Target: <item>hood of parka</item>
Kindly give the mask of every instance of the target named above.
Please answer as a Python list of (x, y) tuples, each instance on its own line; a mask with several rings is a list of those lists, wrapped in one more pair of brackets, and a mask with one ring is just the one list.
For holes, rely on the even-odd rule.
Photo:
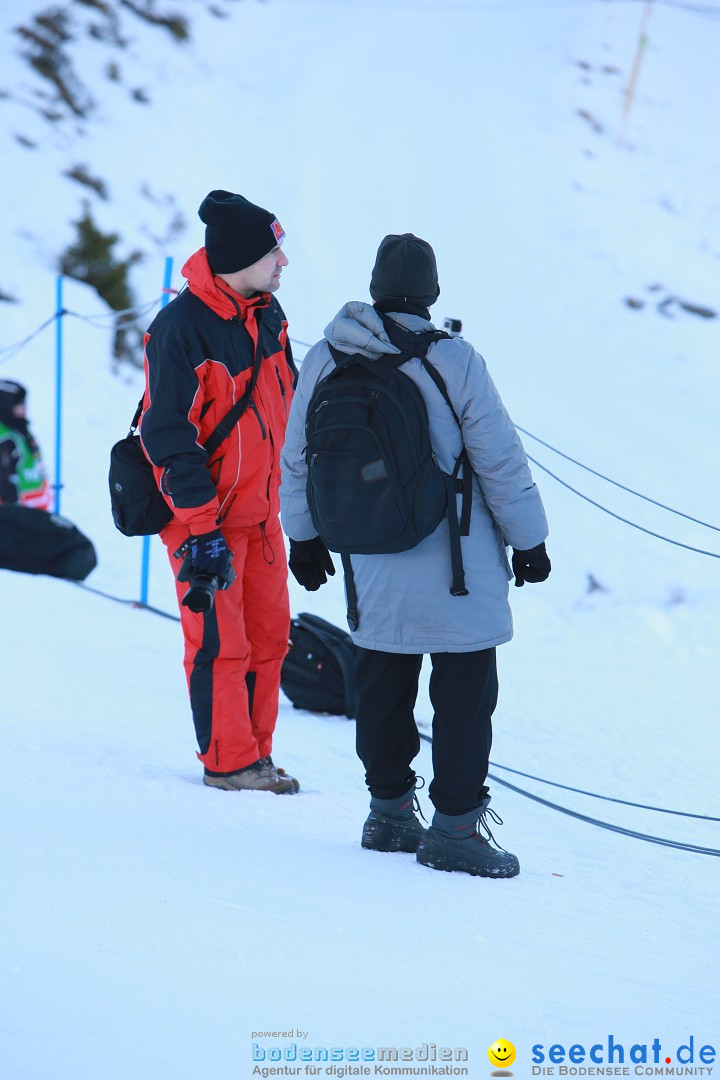
[(363, 302), (353, 301), (344, 305), (343, 307), (325, 329), (324, 334), (327, 341), (337, 350), (349, 354), (358, 353), (374, 359), (380, 355), (397, 354), (402, 351), (391, 344), (379, 315), (372, 306)]
[(242, 297), (221, 280), (214, 276), (210, 267), (204, 246), (190, 256), (182, 267), (181, 275), (187, 279), (190, 291), (205, 303), (222, 318), (227, 319), (239, 317), (246, 322), (250, 308), (266, 307), (270, 300), (270, 293), (264, 293), (248, 298)]

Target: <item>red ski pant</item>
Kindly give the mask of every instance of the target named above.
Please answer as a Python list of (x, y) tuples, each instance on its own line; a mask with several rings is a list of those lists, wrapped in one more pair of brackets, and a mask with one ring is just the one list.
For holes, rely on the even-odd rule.
[[(180, 603), (190, 585), (175, 581), (185, 645), (184, 662), (200, 759), (211, 772), (232, 772), (270, 754), (277, 717), (281, 667), (288, 648), (290, 619), (285, 548), (278, 519), (271, 519), (259, 525), (237, 528), (223, 525), (222, 532), (232, 553), (236, 579), (229, 589), (217, 592), (212, 610), (205, 614), (194, 613)], [(189, 535), (187, 527), (173, 520), (161, 533), (176, 578), (183, 560), (172, 557)]]

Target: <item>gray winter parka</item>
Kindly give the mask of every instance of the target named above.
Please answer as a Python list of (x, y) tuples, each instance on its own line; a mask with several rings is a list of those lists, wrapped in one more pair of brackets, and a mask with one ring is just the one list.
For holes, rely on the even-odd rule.
[[(531, 476), (523, 446), (480, 355), (462, 338), (451, 338), (431, 344), (427, 358), (441, 374), (462, 427), (462, 436), (448, 405), (416, 357), (400, 367), (419, 386), (427, 407), (432, 445), (442, 471), (451, 472), (464, 443), (474, 471), (471, 532), (461, 540), (468, 596), (451, 596), (450, 547), (446, 517), (432, 534), (410, 551), (390, 554), (350, 556), (358, 597), (359, 625), (351, 637), (362, 648), (398, 653), (466, 652), (490, 648), (510, 640), (513, 631), (507, 584), (512, 577), (506, 554), (506, 545), (525, 550), (540, 544), (547, 536), (547, 522), (541, 498)], [(316, 536), (306, 499), (305, 416), (315, 385), (335, 367), (327, 342), (344, 353), (359, 352), (370, 358), (399, 351), (390, 343), (376, 309), (362, 302), (348, 302), (325, 330), (325, 338), (310, 349), (303, 362), (291, 408), (282, 458), (281, 519), (286, 535), (298, 541)], [(403, 327), (416, 332), (434, 327), (416, 314), (392, 313), (390, 317)]]

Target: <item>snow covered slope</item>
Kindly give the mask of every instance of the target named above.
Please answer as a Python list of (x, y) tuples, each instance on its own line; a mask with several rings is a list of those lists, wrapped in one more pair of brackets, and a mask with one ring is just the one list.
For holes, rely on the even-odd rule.
[[(720, 25), (715, 4), (654, 3), (633, 106), (624, 124), (623, 105), (643, 10), (641, 3), (496, 0), (216, 0), (178, 5), (191, 30), (184, 43), (121, 4), (69, 3), (65, 55), (94, 105), (83, 118), (50, 100), (48, 85), (21, 60), (17, 25), (30, 25), (42, 6), (27, 0), (2, 10), (3, 258), (0, 311), (0, 374), (28, 384), (34, 429), (52, 469), (54, 440), (54, 330), (49, 326), (17, 354), (3, 352), (53, 314), (56, 264), (87, 198), (100, 227), (119, 233), (118, 253), (145, 252), (131, 276), (139, 303), (159, 298), (165, 256), (174, 258), (174, 286), (184, 257), (203, 242), (196, 209), (207, 189), (227, 186), (269, 206), (284, 224), (290, 261), (280, 294), (300, 356), (346, 299), (364, 299), (377, 244), (386, 232), (414, 231), (436, 247), (442, 292), (434, 314), (461, 317), (519, 425), (587, 465), (695, 518), (720, 526), (716, 441), (720, 321), (688, 308), (718, 309), (720, 143), (713, 132)], [(370, 855), (358, 847), (367, 801), (351, 723), (282, 709), (275, 757), (303, 782), (295, 800), (207, 792), (195, 761), (177, 624), (59, 582), (0, 571), (3, 771), (0, 800), (6, 828), (0, 964), (7, 1001), (0, 1017), (0, 1067), (9, 1080), (111, 1080), (253, 1075), (251, 1044), (285, 1045), (252, 1033), (302, 1029), (311, 1047), (467, 1047), (469, 1076), (489, 1075), (486, 1048), (500, 1036), (517, 1045), (516, 1077), (531, 1077), (533, 1045), (642, 1044), (658, 1038), (674, 1069), (680, 1044), (717, 1045), (717, 859), (624, 837), (558, 813), (494, 782), (493, 803), (505, 820), (499, 840), (521, 857), (522, 875), (512, 882), (485, 882), (430, 872), (405, 856)], [(601, 802), (511, 775), (500, 765), (630, 801), (717, 817), (718, 561), (643, 534), (583, 501), (536, 466), (551, 525), (552, 577), (544, 587), (513, 590), (516, 640), (501, 651), (493, 775), (576, 811), (632, 830), (718, 849), (719, 824)], [(125, 431), (141, 389), (137, 371), (111, 372), (107, 310), (87, 286), (66, 281), (64, 326), (63, 511), (95, 540), (100, 562), (87, 585), (131, 600), (139, 596), (140, 545), (113, 530), (106, 497), (107, 448)], [(689, 546), (720, 552), (716, 533), (611, 487), (527, 437), (526, 446), (539, 463), (615, 513)], [(291, 585), (292, 606), (345, 624), (339, 577), (315, 595)], [(160, 543), (152, 541), (150, 602), (172, 613), (174, 596)], [(63, 174), (80, 163), (107, 184), (107, 200)], [(417, 713), (427, 731), (432, 712), (423, 691)], [(431, 776), (430, 750), (424, 745), (416, 769)]]

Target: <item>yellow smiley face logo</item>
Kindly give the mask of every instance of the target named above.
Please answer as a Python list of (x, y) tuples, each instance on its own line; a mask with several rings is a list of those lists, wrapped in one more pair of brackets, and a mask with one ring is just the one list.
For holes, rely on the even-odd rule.
[(514, 1063), (516, 1056), (516, 1050), (513, 1044), (505, 1039), (499, 1039), (490, 1046), (488, 1050), (488, 1056), (491, 1064), (499, 1068), (506, 1068)]

